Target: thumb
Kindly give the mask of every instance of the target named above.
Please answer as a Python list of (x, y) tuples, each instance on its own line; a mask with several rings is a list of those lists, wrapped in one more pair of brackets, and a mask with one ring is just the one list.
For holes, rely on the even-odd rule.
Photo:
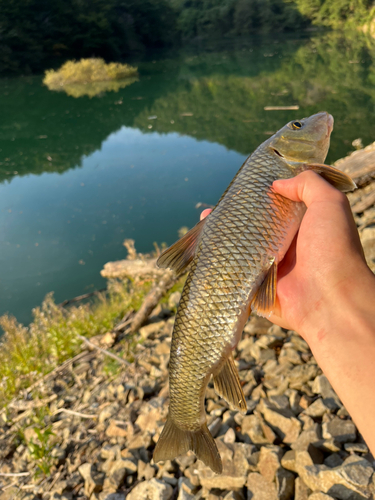
[(297, 202), (304, 202), (308, 208), (313, 202), (332, 200), (344, 197), (338, 190), (333, 187), (319, 175), (311, 171), (305, 171), (293, 178), (274, 181), (273, 188), (275, 192), (285, 197)]

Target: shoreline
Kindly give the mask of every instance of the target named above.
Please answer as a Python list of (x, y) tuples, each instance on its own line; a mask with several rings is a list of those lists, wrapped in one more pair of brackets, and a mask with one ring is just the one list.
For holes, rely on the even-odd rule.
[[(152, 452), (165, 421), (168, 395), (167, 370), (171, 332), (183, 280), (174, 278), (171, 273), (155, 270), (151, 256), (139, 256), (131, 242), (127, 239), (128, 258), (105, 266), (104, 273), (110, 282), (104, 294), (96, 291), (56, 305), (50, 295), (38, 310), (34, 321), (28, 329), (7, 317), (9, 332), (13, 328), (15, 352), (21, 353), (30, 347), (23, 336), (42, 346), (30, 354), (30, 373), (20, 370), (14, 380), (13, 397), (3, 389), (11, 379), (11, 370), (2, 377), (3, 407), (0, 413), (0, 500), (20, 499), (25, 500), (136, 500), (148, 497), (157, 500), (229, 500), (260, 499), (266, 491), (269, 498), (307, 500), (314, 491), (339, 499), (372, 499), (375, 494), (375, 463), (353, 422), (316, 363), (307, 345), (295, 332), (283, 330), (263, 319), (251, 315), (235, 354), (248, 405), (247, 416), (232, 411), (209, 387), (206, 400), (208, 422), (223, 458), (224, 474), (217, 477), (190, 453), (175, 460), (155, 465), (152, 461)], [(375, 273), (375, 143), (335, 163), (338, 167), (352, 174), (359, 187), (349, 197), (369, 265)], [(97, 301), (84, 305), (79, 302), (97, 294)], [(34, 359), (48, 348), (49, 352), (43, 361)], [(22, 359), (14, 357), (14, 368), (20, 369)], [(10, 346), (6, 344), (0, 345), (0, 358)]]

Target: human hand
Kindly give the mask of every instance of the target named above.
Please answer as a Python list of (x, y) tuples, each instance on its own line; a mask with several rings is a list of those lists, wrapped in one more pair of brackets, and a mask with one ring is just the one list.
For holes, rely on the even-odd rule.
[[(269, 320), (280, 326), (297, 331), (306, 338), (311, 330), (316, 332), (320, 324), (325, 325), (333, 309), (339, 308), (343, 297), (348, 294), (352, 295), (357, 286), (362, 288), (366, 279), (373, 276), (366, 263), (355, 223), (346, 196), (333, 187), (315, 172), (307, 171), (291, 179), (274, 181), (273, 188), (276, 192), (294, 201), (304, 202), (307, 208), (298, 233), (283, 260), (278, 267), (277, 296), (276, 306)], [(201, 215), (201, 220), (212, 211), (206, 208)]]

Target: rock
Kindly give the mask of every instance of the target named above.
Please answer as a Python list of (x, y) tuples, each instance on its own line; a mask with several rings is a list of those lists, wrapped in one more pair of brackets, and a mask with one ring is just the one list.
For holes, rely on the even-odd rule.
[[(99, 494), (99, 500), (125, 500), (127, 495), (120, 493), (104, 492), (103, 490), (103, 492)], [(91, 498), (90, 500), (93, 498), (91, 496)]]
[(305, 410), (304, 409), (304, 414), (305, 414), (312, 417), (320, 417), (324, 415), (325, 413), (329, 413), (331, 410), (331, 408), (325, 404), (325, 402), (320, 398), (315, 401)]
[(228, 444), (233, 443), (234, 443), (236, 439), (236, 435), (234, 430), (231, 428), (229, 428), (227, 432), (225, 434), (223, 439), (224, 443)]
[(181, 297), (181, 293), (177, 291), (171, 294), (168, 300), (168, 306), (172, 309), (177, 307), (180, 301)]
[(338, 417), (334, 417), (330, 422), (326, 422), (322, 424), (323, 437), (326, 439), (331, 439), (331, 438), (340, 443), (345, 443), (355, 441), (356, 437), (356, 428), (354, 424), (351, 420), (344, 420)]
[(85, 482), (84, 488), (85, 496), (90, 497), (92, 493), (97, 492), (101, 492), (104, 480), (104, 474), (100, 473), (97, 473), (92, 464), (88, 463), (85, 463), (78, 468), (78, 470)]
[(143, 339), (146, 339), (152, 336), (164, 328), (166, 322), (162, 321), (158, 321), (160, 322), (151, 323), (147, 325), (142, 327), (139, 329), (139, 333)]
[(278, 497), (275, 483), (271, 483), (260, 474), (255, 472), (249, 474), (247, 480), (246, 484), (247, 488), (247, 500), (278, 500)]
[(332, 468), (334, 468), (342, 465), (343, 464), (343, 460), (338, 453), (334, 453), (330, 455), (324, 460), (324, 464), (329, 467)]
[(99, 423), (103, 423), (106, 420), (119, 412), (119, 406), (116, 402), (112, 404), (108, 405), (100, 412), (99, 417), (98, 419)]
[(364, 443), (346, 443), (344, 444), (344, 448), (347, 452), (351, 452), (368, 453), (368, 450), (369, 452), (367, 445)]
[(252, 414), (254, 415), (245, 416), (242, 421), (241, 430), (242, 434), (250, 438), (250, 442), (258, 445), (265, 444), (271, 444), (275, 441), (276, 437), (275, 433), (272, 430), (264, 421), (261, 415), (257, 414)]
[(110, 468), (105, 479), (103, 487), (105, 489), (109, 489), (111, 488), (118, 489), (123, 482), (126, 475), (132, 474), (136, 474), (137, 470), (137, 465), (130, 460), (121, 460), (123, 459), (114, 461)]
[(305, 466), (304, 470), (300, 469), (298, 471), (309, 488), (313, 491), (321, 491), (343, 500), (358, 500), (370, 497), (369, 488), (370, 480), (373, 473), (373, 469), (370, 463), (366, 460), (359, 457), (351, 456), (340, 466), (334, 468), (330, 468), (325, 465), (315, 465)]
[(295, 478), (295, 495), (294, 500), (308, 500), (308, 498), (311, 492), (310, 488), (306, 485), (300, 477)]
[(200, 483), (203, 487), (209, 489), (216, 488), (229, 490), (243, 487), (245, 483), (248, 469), (248, 463), (245, 450), (240, 444), (235, 444), (226, 446), (222, 441), (216, 440), (217, 446), (222, 459), (223, 467), (223, 471), (221, 475), (217, 475), (208, 467), (201, 462), (197, 465)]
[(289, 500), (293, 496), (294, 492), (294, 488), (295, 478), (293, 474), (287, 470), (282, 467), (279, 467), (276, 472), (276, 487), (279, 500)]
[(280, 447), (276, 446), (262, 446), (260, 451), (260, 455), (258, 463), (258, 470), (261, 475), (270, 482), (272, 482), (276, 476), (276, 472), (280, 467), (280, 460), (282, 455), (282, 451)]
[(243, 494), (237, 491), (231, 491), (227, 493), (223, 499), (224, 500), (245, 500), (245, 498)]
[(113, 420), (111, 420), (109, 425), (106, 430), (106, 435), (109, 437), (132, 437), (134, 430), (132, 424), (129, 422), (121, 422)]
[(288, 411), (284, 410), (279, 410), (270, 403), (263, 399), (259, 405), (259, 408), (263, 415), (266, 421), (286, 444), (290, 444), (296, 441), (301, 431), (301, 422), (295, 418), (291, 410)]
[(147, 481), (151, 479), (155, 476), (156, 471), (154, 465), (153, 467), (150, 463), (146, 463), (139, 459), (138, 463), (138, 467), (137, 471), (138, 477), (139, 480), (144, 478)]
[(309, 381), (315, 378), (319, 372), (319, 368), (314, 364), (310, 363), (306, 363), (306, 364), (295, 366), (288, 375), (289, 387), (293, 389), (301, 390), (304, 384)]
[(296, 441), (290, 446), (294, 450), (304, 451), (308, 449), (310, 445), (315, 443), (321, 440), (321, 435), (320, 426), (317, 424), (313, 424), (313, 426), (306, 430), (303, 430)]
[(125, 500), (170, 500), (172, 496), (173, 492), (173, 488), (168, 484), (164, 482), (154, 478), (149, 481), (145, 481), (140, 483), (135, 486), (127, 496)]
[(281, 460), (281, 465), (286, 469), (291, 471), (296, 472), (296, 454), (295, 450), (288, 450), (283, 456)]
[(308, 500), (335, 500), (334, 498), (329, 495), (319, 492), (315, 492), (308, 497)]

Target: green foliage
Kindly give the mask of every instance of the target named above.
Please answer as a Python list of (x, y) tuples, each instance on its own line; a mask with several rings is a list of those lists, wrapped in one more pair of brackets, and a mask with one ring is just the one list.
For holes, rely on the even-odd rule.
[(345, 25), (361, 26), (375, 18), (373, 0), (57, 0), (48, 3), (43, 0), (20, 0), (16, 2), (0, 0), (0, 71), (39, 71), (49, 64), (75, 57), (102, 57), (108, 60), (119, 60), (149, 48), (178, 44), (180, 39), (189, 40), (194, 38), (221, 37), (228, 35), (249, 35), (253, 33), (288, 30), (299, 31), (312, 23), (336, 28)]
[(35, 475), (37, 476), (41, 474), (44, 476), (49, 476), (50, 474), (54, 459), (51, 454), (53, 448), (53, 444), (50, 438), (56, 435), (52, 431), (52, 426), (50, 425), (42, 429), (35, 427), (34, 430), (35, 434), (37, 435), (38, 441), (34, 442), (35, 441), (31, 438), (27, 445), (30, 456), (33, 460), (37, 468)]
[(138, 73), (136, 68), (126, 64), (114, 63), (106, 64), (104, 60), (100, 58), (91, 58), (78, 61), (67, 61), (57, 70), (46, 70), (43, 82), (50, 90), (63, 91), (74, 97), (80, 97), (84, 95), (91, 97), (106, 91), (117, 91), (138, 80)]
[(102, 57), (107, 60), (118, 60), (149, 46), (162, 46), (171, 43), (175, 37), (176, 14), (168, 0), (58, 0), (51, 2), (40, 0), (19, 0), (15, 2), (0, 0), (0, 71), (41, 71), (49, 64), (75, 57)]
[(117, 320), (126, 312), (141, 302), (149, 287), (139, 287), (136, 293), (126, 282), (110, 282), (107, 294), (99, 295), (94, 303), (64, 309), (54, 303), (52, 294), (48, 294), (42, 305), (34, 309), (33, 314), (34, 318), (31, 324), (27, 328), (17, 322), (15, 318), (7, 315), (0, 317), (0, 326), (5, 331), (0, 348), (0, 404), (3, 405), (22, 389), (28, 387), (38, 377), (51, 371), (65, 360), (73, 356), (79, 352), (82, 341), (78, 338), (77, 334), (89, 337), (104, 333), (112, 328)]

